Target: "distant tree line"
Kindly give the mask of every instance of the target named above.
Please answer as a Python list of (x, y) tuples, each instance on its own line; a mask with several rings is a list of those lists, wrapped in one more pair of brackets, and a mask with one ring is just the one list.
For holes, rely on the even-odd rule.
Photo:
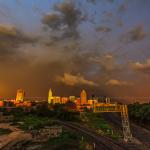
[(150, 124), (150, 103), (145, 103), (141, 104), (139, 103), (136, 103), (128, 105), (129, 114), (130, 118), (142, 123), (147, 122), (149, 122)]
[(35, 106), (37, 107), (31, 107), (30, 110), (27, 109), (23, 107), (18, 107), (14, 109), (9, 110), (5, 109), (2, 110), (5, 115), (10, 115), (10, 114), (14, 116), (14, 120), (17, 121), (23, 120), (21, 119), (25, 117), (25, 116), (32, 115), (40, 117), (48, 117), (61, 120), (69, 121), (73, 121), (77, 119), (78, 121), (79, 113), (80, 112), (76, 111), (76, 104), (70, 101), (65, 104), (57, 104), (50, 106), (49, 107), (47, 103), (42, 103), (38, 105)]

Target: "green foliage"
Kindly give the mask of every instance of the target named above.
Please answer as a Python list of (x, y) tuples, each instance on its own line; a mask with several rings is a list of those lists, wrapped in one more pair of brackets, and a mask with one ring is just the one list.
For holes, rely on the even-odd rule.
[(22, 116), (24, 116), (25, 113), (24, 112), (23, 108), (18, 107), (18, 108), (13, 109), (9, 112), (6, 110), (3, 111), (4, 115), (11, 115), (9, 114), (13, 115), (18, 118)]
[(75, 111), (74, 111), (66, 106), (65, 104), (56, 104), (54, 107), (54, 111), (55, 117), (61, 120), (69, 121), (73, 121), (77, 119), (79, 115), (79, 113)]
[(30, 116), (24, 116), (26, 117), (22, 118), (23, 124), (22, 123), (21, 128), (25, 130), (29, 130), (30, 128), (33, 129), (38, 129), (50, 124), (50, 120), (49, 119), (44, 117), (45, 118), (32, 115), (28, 115)]
[[(99, 133), (108, 135), (115, 139), (118, 139), (123, 136), (116, 130), (113, 130), (113, 127), (103, 118), (101, 114), (93, 113), (87, 113), (85, 114), (88, 119), (88, 122), (86, 122), (87, 125), (97, 130)], [(113, 135), (112, 133), (113, 131)]]
[[(39, 105), (34, 109), (30, 109), (32, 110), (29, 112), (23, 110), (25, 109), (21, 108), (18, 108), (11, 110), (11, 114), (14, 116), (14, 119), (12, 124), (17, 125), (19, 121), (25, 123), (20, 127), (26, 130), (30, 127), (36, 128), (40, 128), (41, 127), (45, 124), (46, 124), (49, 119), (48, 118), (58, 119), (68, 121), (73, 121), (77, 119), (79, 115), (79, 113), (75, 111), (70, 107), (72, 107), (72, 103), (68, 103), (70, 104), (67, 106), (64, 104), (58, 104), (54, 105), (54, 106), (53, 110), (50, 110), (47, 105), (48, 104), (44, 103)], [(10, 114), (10, 112), (5, 112), (9, 114)]]
[(54, 115), (53, 111), (49, 110), (47, 104), (48, 103), (43, 103), (45, 104), (38, 105), (36, 109), (35, 110), (33, 109), (32, 108), (30, 114), (36, 115), (42, 117), (53, 117)]
[(79, 142), (80, 139), (79, 134), (78, 136), (75, 132), (71, 132), (65, 131), (61, 134), (62, 135), (56, 138), (50, 138), (48, 142), (47, 141), (43, 147), (44, 150), (50, 150), (48, 149), (55, 150), (78, 150)]
[(100, 114), (88, 113), (85, 115), (87, 116), (89, 121), (88, 122), (92, 127), (96, 129), (100, 129), (106, 132), (107, 130), (111, 130), (111, 126), (103, 119), (105, 118), (102, 118), (102, 116)]
[(136, 120), (140, 120), (142, 122), (146, 121), (150, 121), (150, 103), (138, 104), (140, 103), (136, 103), (128, 105), (128, 108), (130, 117)]

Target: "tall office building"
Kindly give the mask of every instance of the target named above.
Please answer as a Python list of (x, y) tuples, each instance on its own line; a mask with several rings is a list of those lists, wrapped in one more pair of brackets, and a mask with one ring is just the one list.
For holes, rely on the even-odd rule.
[(81, 103), (82, 104), (87, 104), (87, 95), (85, 90), (82, 90), (80, 95)]
[(51, 89), (49, 89), (48, 96), (48, 103), (50, 103), (48, 104), (53, 103), (53, 94)]
[(17, 92), (16, 101), (19, 102), (23, 102), (24, 100), (25, 95), (25, 91), (22, 89), (18, 89)]

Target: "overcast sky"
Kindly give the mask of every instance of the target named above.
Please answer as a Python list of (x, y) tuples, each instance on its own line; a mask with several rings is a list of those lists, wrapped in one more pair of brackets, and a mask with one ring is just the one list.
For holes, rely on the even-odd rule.
[(0, 97), (4, 96), (8, 97), (15, 96), (17, 88), (21, 88), (25, 89), (27, 96), (47, 96), (48, 89), (52, 88), (54, 94), (63, 96), (74, 95), (78, 96), (82, 88), (88, 91), (89, 95), (94, 94), (100, 96), (108, 95), (115, 96), (149, 96), (150, 90), (150, 8), (150, 0), (61, 0), (0, 0)]

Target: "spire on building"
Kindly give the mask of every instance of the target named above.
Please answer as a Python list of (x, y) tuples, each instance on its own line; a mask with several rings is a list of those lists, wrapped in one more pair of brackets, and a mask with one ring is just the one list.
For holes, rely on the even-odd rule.
[(82, 90), (80, 96), (81, 100), (81, 104), (87, 104), (87, 95), (85, 90)]
[(48, 102), (49, 104), (52, 103), (53, 95), (51, 88), (50, 87), (48, 94)]
[(22, 89), (18, 89), (17, 92), (16, 101), (19, 102), (23, 102), (25, 95), (25, 91)]

